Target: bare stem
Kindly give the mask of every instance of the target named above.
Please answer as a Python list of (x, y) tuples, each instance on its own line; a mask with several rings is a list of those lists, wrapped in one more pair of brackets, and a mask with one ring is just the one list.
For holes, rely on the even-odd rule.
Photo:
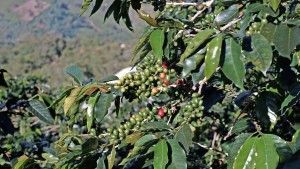
[(182, 6), (195, 6), (199, 5), (199, 3), (195, 3), (181, 2), (168, 2), (165, 4), (169, 5)]
[(215, 0), (211, 0), (209, 1), (203, 3), (203, 4), (205, 7), (201, 10), (196, 13), (191, 19), (191, 21), (193, 21), (207, 9), (210, 8), (214, 1)]

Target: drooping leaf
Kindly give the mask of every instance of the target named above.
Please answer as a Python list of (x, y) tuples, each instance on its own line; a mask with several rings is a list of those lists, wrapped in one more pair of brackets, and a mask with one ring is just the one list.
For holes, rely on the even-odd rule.
[(145, 46), (148, 41), (150, 36), (152, 32), (152, 30), (148, 29), (147, 31), (142, 34), (137, 43), (130, 57), (131, 57), (132, 62), (133, 61), (138, 53), (142, 48), (144, 46)]
[(137, 10), (139, 17), (145, 21), (151, 26), (152, 26), (156, 27), (157, 25), (157, 21), (153, 18), (146, 12), (142, 10)]
[[(296, 27), (298, 26), (290, 27), (284, 24), (280, 24), (276, 30), (273, 37), (273, 43), (274, 43), (276, 48), (280, 55), (289, 59), (291, 59), (290, 55), (293, 50), (294, 50), (296, 46), (300, 44), (299, 36), (300, 34), (300, 28)], [(261, 48), (263, 48), (262, 46)]]
[(253, 168), (255, 168), (255, 161), (256, 157), (255, 156), (256, 150), (256, 146), (258, 139), (257, 137), (253, 137), (249, 139), (245, 141), (245, 142), (241, 147), (239, 150), (237, 155), (234, 161), (233, 165), (233, 169)]
[(163, 140), (159, 141), (155, 146), (154, 151), (154, 164), (153, 162), (154, 169), (165, 169), (166, 166), (168, 162), (168, 146), (165, 140)]
[(108, 161), (108, 169), (112, 169), (114, 165), (116, 154), (115, 146), (113, 144), (112, 149), (110, 155), (107, 157)]
[(114, 98), (113, 99), (113, 94), (111, 93), (102, 93), (99, 98), (95, 108), (96, 110), (95, 116), (97, 121), (100, 122), (101, 122), (107, 113), (108, 110)]
[(85, 154), (95, 150), (98, 148), (98, 139), (93, 137), (88, 139), (82, 144), (82, 154)]
[(123, 21), (128, 29), (133, 32), (133, 28), (131, 20), (127, 11), (125, 11), (122, 16)]
[(217, 15), (215, 19), (215, 23), (216, 22), (218, 23), (216, 24), (223, 25), (228, 23), (237, 17), (239, 13), (238, 6), (237, 4), (230, 6), (228, 9), (224, 10)]
[(201, 67), (200, 67), (198, 72), (194, 73), (190, 76), (192, 76), (193, 85), (197, 85), (195, 84), (199, 83), (200, 80), (204, 79), (205, 75), (205, 64), (202, 64)]
[(104, 23), (106, 20), (107, 19), (111, 16), (110, 15), (115, 11), (113, 10), (117, 10), (117, 8), (118, 8), (120, 4), (120, 0), (115, 0), (110, 6), (107, 10), (104, 17)]
[(104, 159), (105, 158), (101, 157), (97, 160), (97, 167), (94, 169), (106, 169), (106, 165), (105, 164)]
[(187, 155), (189, 152), (189, 147), (192, 143), (192, 140), (194, 136), (194, 134), (191, 129), (189, 125), (187, 124), (185, 124), (177, 133), (175, 136), (175, 137), (178, 141), (184, 148)]
[(60, 102), (67, 96), (71, 93), (70, 92), (74, 89), (74, 87), (70, 87), (68, 88), (61, 93), (58, 97), (59, 98), (55, 99), (49, 107), (51, 107), (55, 106)]
[(34, 100), (29, 101), (30, 108), (31, 112), (41, 120), (47, 123), (52, 124), (54, 123), (54, 120), (49, 111), (46, 107), (41, 101), (37, 100), (34, 99)]
[(281, 3), (281, 0), (269, 0), (270, 7), (275, 11), (277, 11), (278, 8), (280, 3)]
[(207, 51), (205, 57), (205, 73), (206, 79), (209, 79), (213, 74), (216, 70), (219, 65), (221, 51), (223, 39), (222, 35), (214, 37), (208, 44), (207, 47)]
[(150, 36), (149, 41), (153, 51), (153, 53), (157, 59), (162, 60), (163, 52), (164, 36), (164, 30), (162, 29), (157, 29), (153, 31)]
[(242, 89), (244, 89), (243, 84), (243, 82), (246, 72), (244, 65), (241, 59), (241, 49), (240, 45), (235, 42), (233, 38), (230, 38), (225, 40), (225, 45), (226, 45), (224, 62), (222, 66), (222, 71), (228, 79), (229, 79), (238, 87)]
[(99, 81), (99, 82), (103, 82), (101, 83), (106, 82), (117, 80), (119, 80), (119, 78), (117, 76), (113, 75), (114, 76), (109, 76), (104, 78)]
[(289, 108), (293, 106), (295, 104), (300, 100), (300, 84), (297, 84), (291, 91), (289, 94), (284, 100), (281, 105), (281, 108), (280, 109), (282, 114), (285, 114), (288, 109)]
[(102, 4), (103, 0), (96, 0), (95, 4), (90, 15), (91, 16), (99, 10)]
[(139, 132), (135, 132), (129, 135), (125, 138), (125, 142), (130, 143), (132, 146), (134, 144), (142, 137), (143, 133)]
[(212, 35), (215, 31), (211, 29), (206, 29), (196, 34), (194, 38), (190, 41), (184, 52), (180, 57), (180, 59), (179, 64), (183, 62), (186, 58), (193, 54), (203, 43), (204, 42)]
[(186, 155), (183, 149), (180, 145), (176, 139), (169, 139), (168, 142), (171, 148), (171, 163), (168, 167), (168, 169), (187, 169), (187, 166)]
[(88, 9), (91, 4), (93, 0), (83, 0), (82, 3), (82, 5), (80, 11), (80, 15), (81, 15)]
[[(250, 54), (250, 58), (247, 58), (265, 75), (272, 62), (273, 54), (272, 49), (268, 41), (261, 35), (257, 34), (252, 36), (251, 46), (253, 50)], [(249, 55), (246, 56), (249, 57)]]
[(83, 88), (84, 87), (77, 87), (73, 89), (68, 97), (65, 99), (64, 104), (64, 112), (65, 116), (67, 114), (69, 110), (72, 106), (76, 100), (78, 96), (78, 95)]
[(258, 157), (254, 158), (255, 160), (256, 168), (259, 169), (276, 169), (279, 161), (279, 157), (276, 150), (276, 147), (273, 141), (274, 141), (270, 135), (268, 135), (264, 134), (261, 138), (259, 138), (256, 144), (256, 153), (258, 154), (254, 154)]
[(65, 72), (71, 76), (72, 78), (73, 76), (73, 78), (81, 87), (83, 80), (83, 73), (79, 67), (75, 66), (71, 66), (67, 68)]
[(247, 118), (242, 118), (238, 120), (237, 120), (233, 127), (232, 132), (233, 133), (237, 134), (243, 131), (248, 128), (249, 124), (248, 120), (249, 122), (249, 119)]
[(20, 157), (18, 157), (16, 162), (13, 166), (14, 169), (21, 169), (25, 168), (25, 166), (29, 161), (30, 163), (30, 159), (25, 155), (24, 155)]
[(97, 93), (89, 98), (87, 105), (87, 128), (89, 132), (93, 123), (94, 117), (94, 112), (95, 106), (97, 102), (99, 97), (100, 97), (101, 93), (99, 90)]

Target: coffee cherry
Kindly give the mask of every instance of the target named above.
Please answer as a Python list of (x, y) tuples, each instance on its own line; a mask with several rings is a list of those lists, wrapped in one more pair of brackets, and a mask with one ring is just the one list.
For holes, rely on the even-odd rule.
[(165, 79), (167, 75), (165, 74), (167, 73), (162, 72), (164, 73), (160, 73), (159, 77), (161, 78), (159, 79)]
[(167, 86), (170, 85), (170, 82), (165, 80), (164, 81), (163, 83)]
[(153, 95), (157, 94), (159, 92), (158, 88), (154, 87), (153, 89), (152, 87), (151, 94)]
[(161, 108), (160, 108), (157, 113), (161, 118), (165, 116), (165, 113), (163, 109)]
[(167, 62), (163, 62), (162, 65), (163, 68), (168, 68), (169, 66)]

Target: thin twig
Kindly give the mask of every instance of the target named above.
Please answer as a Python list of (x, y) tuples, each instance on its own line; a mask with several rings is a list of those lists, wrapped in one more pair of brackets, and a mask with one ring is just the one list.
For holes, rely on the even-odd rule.
[(207, 81), (206, 77), (203, 78), (203, 79), (199, 81), (199, 88), (198, 93), (200, 96), (203, 86)]
[(219, 31), (216, 32), (217, 34), (221, 32), (222, 31), (226, 30), (227, 29), (240, 21), (241, 21), (242, 17), (240, 17), (228, 23), (222, 27), (221, 27)]
[(199, 5), (199, 3), (195, 3), (181, 2), (168, 2), (165, 4), (169, 5), (182, 6), (195, 6)]
[(201, 144), (197, 142), (193, 142), (193, 144), (195, 144), (202, 148), (207, 149), (205, 150), (210, 150), (214, 151), (219, 154), (224, 154), (222, 155), (228, 156), (228, 154), (217, 149), (214, 149), (205, 145)]
[[(211, 147), (213, 150), (215, 146), (215, 142), (217, 138), (217, 134), (215, 131), (214, 134)], [(214, 154), (212, 153), (210, 157), (210, 165), (214, 164), (213, 163), (213, 158)]]
[(203, 9), (197, 12), (191, 19), (191, 21), (193, 21), (207, 9), (210, 8), (214, 1), (215, 0), (209, 0), (211, 1), (204, 2), (203, 5), (205, 5)]

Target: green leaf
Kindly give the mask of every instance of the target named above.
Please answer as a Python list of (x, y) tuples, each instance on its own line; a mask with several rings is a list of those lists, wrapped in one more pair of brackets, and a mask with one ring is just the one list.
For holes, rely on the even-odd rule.
[(297, 151), (292, 157), (289, 161), (284, 164), (283, 169), (295, 169), (299, 168), (300, 164), (300, 151)]
[(269, 3), (271, 7), (274, 11), (277, 11), (278, 8), (280, 3), (281, 3), (281, 0), (269, 0)]
[(256, 100), (256, 104), (255, 109), (256, 115), (259, 121), (262, 126), (268, 129), (272, 129), (276, 123), (277, 121), (277, 115), (276, 113), (279, 109), (280, 97), (276, 94), (271, 92), (261, 92)]
[(60, 159), (52, 154), (48, 153), (42, 153), (41, 155), (47, 162), (48, 163), (53, 164), (58, 162), (59, 160)]
[(31, 112), (41, 120), (47, 123), (52, 124), (54, 123), (54, 120), (49, 111), (46, 107), (41, 101), (37, 100), (33, 100), (29, 101), (29, 103)]
[(131, 57), (130, 55), (132, 61), (134, 60), (136, 56), (143, 46), (145, 46), (148, 41), (150, 36), (152, 32), (152, 30), (148, 29), (140, 36), (140, 37), (131, 55)]
[(194, 136), (194, 134), (191, 129), (189, 125), (187, 124), (186, 124), (177, 132), (175, 137), (178, 141), (184, 148), (187, 155), (189, 152), (189, 147), (192, 143), (192, 140)]
[(194, 38), (190, 41), (184, 52), (180, 57), (180, 59), (179, 64), (183, 62), (184, 60), (195, 52), (196, 52), (199, 47), (212, 35), (215, 31), (211, 29), (206, 29), (196, 34)]
[(165, 122), (161, 122), (157, 121), (155, 122), (149, 122), (141, 126), (143, 129), (144, 130), (163, 130), (170, 129), (170, 125), (169, 127)]
[(101, 157), (97, 160), (97, 167), (94, 169), (106, 169), (106, 165), (105, 164), (104, 159), (105, 158)]
[(150, 141), (157, 139), (157, 137), (153, 134), (148, 134), (144, 136), (139, 139), (135, 144), (135, 146), (142, 146)]
[(223, 36), (221, 35), (215, 37), (208, 43), (207, 48), (205, 59), (205, 73), (206, 79), (209, 79), (214, 73), (219, 65), (221, 51), (223, 39)]
[(108, 169), (112, 169), (114, 165), (116, 154), (115, 146), (113, 144), (112, 149), (110, 155), (107, 157), (108, 161)]
[(278, 27), (278, 26), (275, 25), (271, 23), (268, 23), (264, 25), (261, 27), (261, 32), (260, 34), (264, 36), (269, 42), (269, 43), (273, 43), (273, 37)]
[(239, 13), (238, 6), (236, 3), (235, 5), (231, 5), (228, 9), (224, 10), (217, 15), (215, 19), (215, 23), (216, 21), (218, 25), (223, 25), (228, 23), (237, 17)]
[(250, 53), (251, 57), (252, 58), (249, 58), (254, 65), (265, 75), (272, 62), (273, 54), (272, 49), (268, 41), (262, 35), (256, 34), (257, 35), (253, 35), (252, 38), (251, 44), (253, 51)]
[(227, 161), (228, 159), (228, 168), (233, 168), (233, 165), (236, 157), (239, 151), (239, 150), (244, 143), (246, 141), (252, 137), (253, 133), (243, 133), (239, 135), (238, 136), (233, 143), (230, 144), (230, 148), (229, 155)]
[(153, 31), (150, 36), (149, 41), (153, 51), (153, 53), (156, 57), (157, 59), (162, 60), (163, 52), (164, 36), (164, 30), (162, 29), (157, 29)]
[(256, 166), (257, 169), (276, 169), (279, 161), (279, 157), (277, 153), (275, 145), (273, 141), (274, 141), (270, 135), (265, 135), (265, 134), (260, 138), (259, 138), (256, 144), (256, 152), (257, 157), (255, 158), (254, 158)]
[(300, 28), (296, 27), (298, 26), (290, 27), (284, 24), (280, 24), (276, 30), (273, 37), (273, 43), (274, 43), (277, 50), (281, 56), (285, 57), (290, 59), (290, 55), (291, 53), (300, 42), (299, 38), (300, 32)]
[(75, 102), (78, 96), (78, 95), (83, 88), (82, 85), (81, 87), (77, 87), (72, 90), (69, 96), (65, 99), (64, 104), (64, 112), (65, 116), (67, 114), (69, 110)]
[(183, 68), (182, 72), (181, 73), (180, 77), (183, 78), (187, 77), (190, 73), (191, 71), (195, 70), (198, 64), (203, 60), (205, 56), (200, 54), (196, 54), (184, 60), (180, 66), (184, 67)]
[(108, 110), (114, 98), (113, 99), (113, 94), (111, 93), (102, 93), (98, 100), (97, 104), (96, 105), (96, 112), (95, 116), (97, 121), (100, 122), (101, 122), (107, 113)]
[(247, 8), (247, 10), (250, 12), (258, 12), (262, 10), (264, 6), (263, 4), (259, 3), (254, 3), (250, 4)]
[(143, 133), (139, 132), (135, 132), (129, 135), (125, 138), (125, 142), (130, 143), (132, 146), (134, 144), (142, 137)]
[(83, 80), (83, 73), (79, 67), (75, 66), (71, 66), (67, 68), (65, 72), (71, 76), (72, 78), (73, 76), (73, 78), (81, 87)]
[(244, 118), (237, 120), (233, 127), (232, 132), (233, 133), (237, 134), (243, 131), (248, 128), (249, 124), (248, 120), (250, 119), (247, 118)]
[(129, 16), (128, 12), (126, 11), (122, 16), (122, 18), (127, 28), (131, 31), (133, 31), (133, 28), (132, 23)]
[(93, 0), (83, 0), (82, 5), (80, 11), (80, 15), (81, 15), (88, 9), (91, 4)]
[(100, 82), (107, 82), (116, 80), (120, 80), (119, 79), (117, 76), (113, 75), (114, 76), (109, 76), (104, 78), (99, 81)]
[(71, 88), (68, 88), (61, 93), (58, 97), (59, 98), (55, 99), (49, 107), (52, 107), (56, 105), (60, 102), (67, 96), (71, 93), (70, 92), (75, 88), (73, 87), (69, 87)]
[(17, 159), (17, 160), (16, 164), (13, 165), (13, 169), (24, 169), (26, 164), (31, 160), (25, 155), (22, 156)]
[(103, 0), (96, 0), (95, 4), (90, 15), (91, 16), (96, 12), (98, 11), (102, 4)]
[(184, 151), (176, 139), (169, 139), (168, 142), (171, 148), (171, 163), (168, 167), (168, 169), (187, 169), (187, 166), (186, 155)]
[(113, 10), (117, 10), (117, 7), (118, 9), (121, 2), (120, 0), (115, 0), (110, 6), (107, 10), (104, 17), (104, 21), (105, 23), (106, 19), (110, 17), (110, 15), (115, 11)]
[(297, 103), (300, 99), (300, 84), (297, 84), (290, 92), (288, 96), (284, 99), (284, 101), (282, 102), (280, 110), (281, 110), (281, 114), (284, 115), (288, 109)]
[(154, 161), (153, 166), (154, 164), (154, 169), (165, 169), (166, 166), (168, 162), (168, 146), (165, 140), (163, 140), (159, 141), (155, 146), (154, 153)]
[(101, 93), (99, 90), (98, 92), (90, 97), (87, 104), (87, 128), (89, 132), (93, 123), (94, 117), (94, 112), (95, 106), (97, 102), (99, 97), (100, 97)]
[(98, 139), (93, 137), (88, 139), (82, 144), (81, 148), (82, 146), (82, 154), (86, 154), (91, 152), (92, 151), (96, 150), (98, 147)]
[(196, 73), (194, 73), (190, 76), (192, 76), (193, 85), (197, 85), (195, 84), (199, 83), (200, 80), (204, 79), (205, 75), (205, 64), (202, 64), (201, 67), (200, 67), (198, 72)]
[(225, 57), (224, 62), (222, 66), (222, 71), (228, 79), (229, 79), (238, 87), (244, 90), (243, 83), (243, 82), (246, 72), (244, 65), (241, 59), (241, 49), (240, 45), (235, 42), (233, 38), (230, 38), (225, 40), (226, 47), (225, 52)]
[(258, 139), (257, 137), (253, 137), (245, 141), (245, 143), (241, 146), (240, 150), (239, 150), (235, 160), (233, 164), (233, 169), (238, 169), (251, 168), (255, 168), (255, 160), (256, 146)]
[(287, 161), (292, 157), (293, 153), (288, 143), (284, 140), (278, 136), (277, 135), (269, 134), (264, 134), (270, 137), (270, 138), (275, 145), (277, 152), (278, 156), (279, 154), (280, 163)]
[(290, 65), (290, 66), (295, 67), (296, 66), (300, 66), (300, 51), (297, 52), (296, 51), (293, 55), (292, 62)]

